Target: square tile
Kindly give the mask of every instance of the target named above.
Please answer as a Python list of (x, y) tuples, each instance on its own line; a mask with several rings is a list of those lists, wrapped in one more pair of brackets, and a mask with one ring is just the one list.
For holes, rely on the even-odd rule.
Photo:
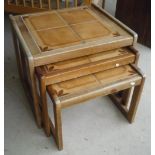
[(78, 34), (82, 39), (87, 40), (85, 39), (90, 39), (100, 37), (108, 36), (110, 33), (110, 32), (102, 23), (98, 22), (94, 21), (96, 22), (87, 22), (79, 24), (72, 25), (73, 30), (77, 33), (78, 33)]
[(78, 36), (72, 31), (71, 30), (69, 27), (63, 27), (59, 28), (49, 29), (47, 30), (37, 31), (37, 33), (40, 39), (44, 45), (48, 47), (48, 49), (49, 49), (55, 46), (60, 46), (66, 44), (66, 45), (71, 44), (75, 42), (78, 42), (79, 40)]
[(51, 28), (63, 26), (66, 24), (61, 19), (56, 13), (47, 13), (49, 14), (45, 14), (34, 16), (28, 17), (30, 22), (36, 31), (37, 30)]
[(96, 18), (90, 14), (87, 10), (81, 9), (79, 10), (72, 10), (63, 12), (59, 12), (59, 13), (64, 19), (68, 24), (73, 24), (85, 22), (90, 21), (96, 20)]

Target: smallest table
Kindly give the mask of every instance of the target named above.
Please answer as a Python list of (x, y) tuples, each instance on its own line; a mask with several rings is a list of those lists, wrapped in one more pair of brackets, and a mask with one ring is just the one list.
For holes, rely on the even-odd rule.
[[(128, 92), (131, 100), (125, 100), (129, 103), (122, 104), (112, 98), (112, 100), (121, 111), (131, 124), (133, 122), (141, 94), (143, 87), (145, 78), (139, 69), (133, 65), (125, 65), (105, 70), (99, 71), (97, 72), (93, 71), (87, 75), (76, 78), (69, 79), (69, 71), (68, 74), (68, 79), (63, 81), (63, 75), (61, 81), (58, 75), (54, 77), (51, 73), (45, 75), (45, 70), (49, 69), (53, 70), (53, 65), (48, 65), (36, 68), (36, 74), (39, 79), (42, 104), (43, 123), (45, 131), (48, 137), (52, 133), (58, 146), (58, 150), (62, 150), (63, 148), (62, 133), (61, 112), (62, 109), (94, 98), (99, 96), (103, 96), (112, 94), (121, 91), (126, 91), (127, 89), (131, 90)], [(46, 98), (46, 89), (53, 103), (55, 126), (53, 124), (48, 114), (48, 110)], [(58, 68), (55, 70), (59, 70), (61, 65), (59, 64)], [(70, 65), (74, 63), (70, 59)], [(77, 70), (78, 73), (78, 67)], [(65, 62), (60, 62), (63, 63)]]

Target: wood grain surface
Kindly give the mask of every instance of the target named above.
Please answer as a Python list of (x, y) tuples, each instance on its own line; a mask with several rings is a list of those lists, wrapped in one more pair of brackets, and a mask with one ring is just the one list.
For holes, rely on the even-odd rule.
[(136, 59), (136, 55), (132, 52), (132, 49), (128, 48), (120, 48), (122, 49), (117, 49), (105, 52), (97, 53), (99, 54), (94, 54), (77, 58), (55, 63), (52, 63), (47, 65), (36, 67), (36, 71), (37, 75), (44, 76), (46, 77), (46, 85), (52, 84), (71, 79), (87, 75), (112, 68), (118, 67), (124, 65), (132, 63), (134, 63)]
[(139, 85), (141, 82), (142, 77), (129, 65), (125, 65), (120, 67), (111, 69), (104, 71), (99, 72), (84, 76), (66, 81), (54, 84), (47, 86), (48, 93), (52, 96), (54, 94), (58, 97), (62, 107), (67, 107), (93, 98), (98, 96), (102, 96), (114, 93), (128, 88), (132, 87), (132, 83), (134, 82), (134, 86)]
[(68, 9), (50, 12), (31, 15), (25, 16), (22, 17), (24, 23), (31, 34), (32, 37), (36, 42), (42, 52), (57, 49), (74, 45), (78, 45), (86, 43), (84, 42), (96, 41), (100, 39), (110, 39), (115, 40), (115, 38), (123, 36), (125, 41), (126, 40), (127, 34), (122, 29), (115, 27), (111, 24), (112, 21), (108, 21), (103, 18), (98, 17), (89, 7), (79, 7), (81, 8)]

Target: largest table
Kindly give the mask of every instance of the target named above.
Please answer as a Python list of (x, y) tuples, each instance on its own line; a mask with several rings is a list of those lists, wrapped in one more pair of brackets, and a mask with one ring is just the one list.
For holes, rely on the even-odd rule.
[(37, 85), (35, 75), (35, 67), (55, 62), (60, 61), (91, 54), (110, 50), (121, 47), (132, 46), (136, 43), (137, 39), (137, 34), (127, 27), (122, 23), (109, 14), (104, 10), (98, 6), (93, 4), (90, 6), (85, 6), (54, 11), (51, 11), (40, 13), (12, 16), (12, 14), (10, 17), (12, 24), (14, 41), (17, 61), (18, 65), (19, 73), (27, 93), (32, 99), (36, 121), (38, 126), (41, 127), (41, 111), (39, 105), (39, 97), (37, 93)]

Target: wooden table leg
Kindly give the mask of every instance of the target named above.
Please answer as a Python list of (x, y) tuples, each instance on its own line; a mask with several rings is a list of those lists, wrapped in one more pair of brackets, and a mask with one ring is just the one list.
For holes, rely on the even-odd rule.
[(42, 78), (39, 78), (40, 95), (41, 103), (42, 112), (43, 126), (44, 129), (47, 137), (49, 137), (51, 133), (50, 130), (50, 122), (48, 112), (47, 100), (46, 95), (46, 83), (45, 79), (46, 80), (44, 76), (40, 77)]
[[(31, 86), (31, 91), (26, 89), (25, 89), (26, 84), (22, 84), (24, 85), (24, 88), (29, 97), (32, 97), (33, 101), (34, 110), (36, 121), (37, 124), (40, 129), (41, 125), (41, 119), (39, 106), (38, 93), (37, 95), (36, 81), (35, 77), (34, 66), (33, 59), (29, 59), (28, 57), (29, 70), (31, 82), (30, 84)], [(22, 49), (21, 51), (20, 44), (20, 43), (16, 35), (15, 34), (13, 27), (12, 29), (13, 43), (14, 43), (16, 59), (17, 63), (18, 70), (20, 77), (22, 83), (24, 83), (25, 79), (24, 78), (24, 70), (23, 65), (22, 63), (23, 59), (21, 55)]]
[(102, 0), (102, 7), (104, 10), (105, 6), (105, 0)]
[(19, 46), (19, 42), (13, 30), (13, 27), (12, 30), (12, 36), (15, 50), (15, 53), (17, 65), (20, 78), (22, 81), (24, 78), (23, 71), (21, 59), (20, 50)]
[(56, 136), (55, 134), (56, 140), (56, 142), (59, 150), (62, 150), (63, 148), (62, 132), (62, 128), (61, 113), (61, 108), (60, 104), (54, 103), (53, 104), (54, 115), (55, 123), (55, 132)]
[(135, 117), (136, 111), (137, 113), (137, 108), (139, 103), (143, 88), (145, 80), (145, 77), (143, 77), (141, 84), (135, 87), (133, 93), (132, 99), (130, 105), (128, 113), (127, 118), (130, 123), (133, 123)]
[(131, 95), (132, 91), (132, 87), (128, 89), (127, 89), (122, 92), (122, 96), (121, 103), (122, 104), (127, 107), (128, 106)]
[(36, 122), (39, 128), (41, 128), (42, 122), (41, 117), (41, 113), (39, 105), (39, 97), (37, 91), (36, 79), (35, 74), (35, 68), (33, 62), (33, 60), (28, 60), (29, 66), (30, 80), (31, 84), (30, 82), (31, 87), (31, 91), (33, 99), (34, 110), (35, 114)]

